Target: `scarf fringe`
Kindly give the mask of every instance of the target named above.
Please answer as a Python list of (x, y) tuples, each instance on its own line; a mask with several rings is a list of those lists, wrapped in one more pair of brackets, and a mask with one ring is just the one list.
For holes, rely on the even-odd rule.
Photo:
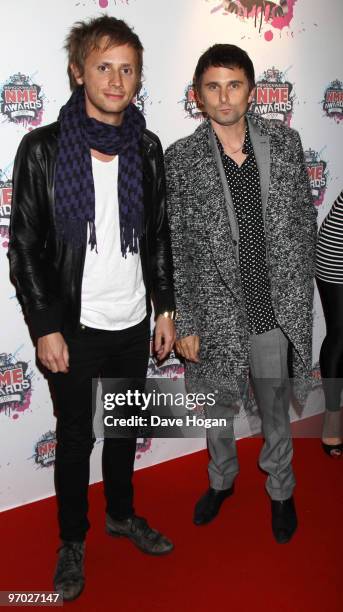
[(68, 243), (72, 243), (78, 248), (85, 244), (87, 239), (87, 224), (76, 219), (68, 219), (68, 223), (66, 224), (63, 219), (56, 219), (56, 230), (59, 237), (63, 242)]

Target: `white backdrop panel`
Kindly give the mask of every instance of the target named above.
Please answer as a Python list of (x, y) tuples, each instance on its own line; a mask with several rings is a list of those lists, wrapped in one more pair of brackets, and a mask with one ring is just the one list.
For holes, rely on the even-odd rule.
[[(191, 81), (197, 58), (208, 46), (217, 42), (228, 42), (243, 46), (254, 60), (257, 81), (271, 80), (277, 88), (286, 81), (291, 84), (294, 97), (289, 124), (300, 132), (312, 174), (314, 190), (321, 222), (342, 186), (340, 146), (342, 141), (342, 93), (341, 30), (343, 11), (341, 0), (326, 2), (307, 0), (288, 0), (289, 13), (286, 17), (267, 21), (260, 9), (261, 2), (257, 0), (249, 14), (245, 9), (247, 1), (187, 0), (1, 0), (0, 75), (0, 169), (0, 285), (2, 324), (0, 328), (0, 427), (1, 435), (0, 458), (0, 509), (6, 509), (54, 494), (52, 469), (55, 445), (55, 420), (46, 382), (36, 367), (34, 350), (8, 275), (7, 247), (13, 159), (20, 140), (29, 129), (54, 121), (69, 95), (63, 42), (69, 28), (76, 21), (106, 13), (126, 20), (138, 33), (145, 47), (144, 85), (141, 93), (148, 127), (159, 135), (164, 146), (193, 131), (200, 120), (192, 115), (192, 96), (186, 109), (185, 93)], [(145, 440), (139, 442), (135, 468), (144, 467), (204, 448), (204, 440)], [(316, 295), (314, 333), (314, 373), (318, 372), (318, 354), (324, 330), (321, 308)], [(336, 81), (338, 112), (329, 116), (323, 109), (325, 90)], [(97, 443), (92, 456), (91, 475), (93, 483), (101, 478), (100, 467), (101, 443)], [(28, 108), (33, 117), (21, 116), (24, 108), (14, 94), (15, 84), (27, 92)], [(317, 396), (306, 408), (306, 415), (321, 411)], [(238, 436), (248, 435), (250, 431), (243, 417), (237, 425)], [(227, 11), (234, 4), (242, 11), (241, 17)], [(327, 173), (324, 187), (319, 185), (326, 164)], [(278, 1), (269, 3), (269, 9), (277, 7)]]

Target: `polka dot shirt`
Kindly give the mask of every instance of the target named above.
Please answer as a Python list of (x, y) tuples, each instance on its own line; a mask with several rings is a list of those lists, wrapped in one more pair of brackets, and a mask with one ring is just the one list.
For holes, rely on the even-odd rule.
[(239, 231), (239, 258), (242, 283), (245, 299), (248, 318), (251, 333), (260, 334), (275, 328), (277, 324), (272, 305), (266, 258), (266, 243), (263, 219), (259, 174), (257, 165), (247, 125), (243, 150), (248, 156), (240, 167), (235, 161), (225, 154), (223, 147), (217, 138), (223, 165), (234, 205)]

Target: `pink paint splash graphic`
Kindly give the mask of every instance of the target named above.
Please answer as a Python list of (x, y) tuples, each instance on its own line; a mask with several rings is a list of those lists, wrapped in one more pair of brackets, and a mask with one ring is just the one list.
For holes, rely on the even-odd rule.
[(18, 418), (19, 414), (27, 410), (30, 406), (32, 394), (31, 390), (28, 390), (22, 403), (17, 402), (13, 403), (11, 407), (11, 411), (15, 411), (10, 415), (15, 419)]
[[(98, 0), (99, 3), (99, 7), (104, 9), (108, 7), (109, 3), (109, 0)], [(122, 3), (129, 4), (129, 0), (121, 0)], [(116, 5), (116, 0), (114, 0), (115, 2)]]
[(1, 245), (3, 248), (7, 249), (8, 247), (8, 240), (9, 236), (8, 232), (8, 228), (4, 227), (0, 227), (0, 240), (2, 240)]
[(287, 0), (288, 9), (288, 13), (282, 17), (278, 17), (274, 18), (271, 24), (273, 27), (280, 30), (287, 26), (289, 26), (293, 18), (293, 11), (295, 3), (298, 0)]
[(320, 192), (320, 196), (318, 198), (314, 199), (314, 203), (316, 207), (320, 207), (323, 203), (325, 194), (325, 190), (323, 190)]
[[(253, 18), (255, 26), (261, 33), (263, 22), (268, 25), (276, 29), (281, 30), (286, 27), (289, 27), (293, 17), (294, 6), (297, 0), (225, 0), (211, 10), (213, 14), (221, 9), (224, 10), (224, 15), (233, 14), (240, 19), (244, 21)], [(264, 33), (264, 39), (268, 42), (272, 41), (274, 37), (273, 31), (269, 30)]]
[(36, 118), (31, 120), (30, 124), (35, 127), (39, 126), (42, 122), (43, 118), (43, 109), (39, 111), (38, 112)]
[(136, 459), (139, 460), (142, 456), (145, 453), (151, 450), (152, 443), (152, 439), (150, 438), (138, 438), (137, 440), (136, 453)]

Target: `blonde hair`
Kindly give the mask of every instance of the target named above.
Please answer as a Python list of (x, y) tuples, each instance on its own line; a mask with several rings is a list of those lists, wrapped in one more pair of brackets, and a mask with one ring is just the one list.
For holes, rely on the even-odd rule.
[(136, 50), (138, 62), (138, 70), (140, 75), (138, 91), (141, 85), (141, 81), (143, 62), (143, 47), (139, 38), (129, 26), (122, 20), (106, 15), (97, 18), (93, 18), (85, 22), (81, 21), (74, 24), (69, 33), (66, 39), (65, 46), (68, 56), (68, 74), (71, 90), (75, 90), (78, 85), (71, 69), (71, 65), (75, 66), (81, 75), (83, 75), (85, 58), (95, 49), (99, 49), (101, 40), (107, 39), (103, 50), (116, 46), (128, 44)]

